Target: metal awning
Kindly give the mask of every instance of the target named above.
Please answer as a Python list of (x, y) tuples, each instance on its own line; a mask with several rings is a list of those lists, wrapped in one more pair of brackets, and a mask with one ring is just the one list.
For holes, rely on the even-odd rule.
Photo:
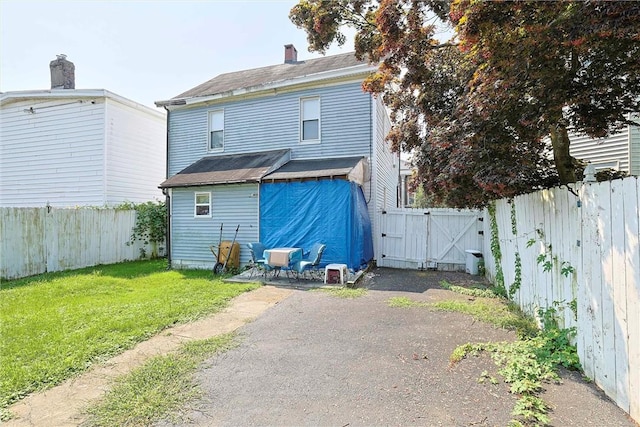
[(290, 149), (230, 155), (204, 157), (197, 161), (160, 184), (159, 188), (187, 187), (209, 185), (254, 182), (259, 182), (265, 175), (278, 168), (290, 159)]

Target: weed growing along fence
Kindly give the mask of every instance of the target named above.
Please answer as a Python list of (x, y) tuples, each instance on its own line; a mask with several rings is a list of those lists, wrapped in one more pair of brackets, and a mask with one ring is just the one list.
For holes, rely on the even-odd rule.
[(62, 209), (46, 208), (0, 208), (0, 279), (14, 279), (44, 273), (79, 268), (101, 264), (109, 264), (141, 258), (142, 253), (150, 253), (149, 248), (143, 241), (137, 240), (130, 244), (132, 232), (136, 224), (136, 210), (83, 208), (73, 209)]
[(493, 281), (501, 279), (506, 291), (528, 314), (535, 315), (539, 309), (554, 309), (561, 328), (577, 328), (576, 344), (585, 375), (593, 380), (613, 400), (636, 420), (640, 421), (640, 182), (635, 176), (619, 180), (578, 185), (567, 188), (556, 188), (519, 196), (512, 200), (501, 200), (485, 212), (484, 251), (486, 274)]

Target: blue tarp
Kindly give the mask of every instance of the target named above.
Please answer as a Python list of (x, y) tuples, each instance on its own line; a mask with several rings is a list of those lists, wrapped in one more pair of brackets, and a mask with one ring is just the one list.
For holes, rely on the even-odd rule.
[(373, 257), (373, 248), (370, 218), (362, 189), (356, 183), (344, 180), (327, 180), (274, 183), (263, 183), (260, 187), (260, 239), (268, 248), (279, 247), (301, 247), (307, 252), (315, 242), (327, 244), (321, 265), (332, 263), (346, 264), (350, 270), (358, 270), (367, 264)]

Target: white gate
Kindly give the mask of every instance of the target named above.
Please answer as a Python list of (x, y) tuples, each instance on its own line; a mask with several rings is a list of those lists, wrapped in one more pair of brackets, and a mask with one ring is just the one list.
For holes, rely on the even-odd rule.
[(399, 268), (434, 268), (442, 270), (464, 270), (466, 259), (465, 249), (482, 250), (482, 212), (477, 210), (435, 209), (399, 209), (382, 212), (380, 217), (381, 231), (379, 253), (377, 260), (377, 266)]

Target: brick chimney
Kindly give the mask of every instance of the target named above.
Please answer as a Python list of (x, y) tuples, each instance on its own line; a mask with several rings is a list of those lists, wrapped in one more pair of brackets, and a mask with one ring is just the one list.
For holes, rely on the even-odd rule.
[(51, 89), (75, 89), (75, 68), (74, 64), (66, 59), (66, 55), (62, 54), (56, 55), (57, 59), (50, 62), (51, 82)]
[(295, 47), (291, 44), (284, 45), (285, 49), (285, 61), (283, 61), (287, 64), (293, 64), (297, 63), (297, 51)]

